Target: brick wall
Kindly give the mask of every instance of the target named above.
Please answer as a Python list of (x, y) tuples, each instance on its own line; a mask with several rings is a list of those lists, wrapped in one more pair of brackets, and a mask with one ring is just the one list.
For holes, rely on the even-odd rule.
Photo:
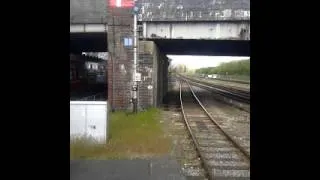
[(154, 73), (156, 72), (154, 69), (154, 43), (151, 41), (140, 41), (138, 50), (139, 50), (138, 62), (138, 66), (137, 71), (142, 74), (141, 75), (141, 82), (139, 82), (138, 87), (139, 87), (138, 92), (138, 106), (142, 109), (149, 107), (153, 105), (155, 101), (154, 86)]
[[(133, 62), (133, 47), (124, 47), (124, 38), (129, 37), (133, 38), (133, 16), (130, 9), (124, 9), (116, 8), (108, 10), (108, 50), (109, 54), (108, 73), (108, 98), (112, 108), (116, 110), (132, 109), (132, 104), (130, 101), (132, 97), (132, 93), (131, 88), (132, 88)], [(137, 70), (141, 75), (141, 82), (138, 83), (138, 109), (143, 109), (154, 106), (158, 106), (161, 102), (163, 97), (165, 94), (167, 86), (167, 57), (161, 53), (154, 42), (150, 41), (140, 41), (138, 44), (138, 65)]]
[(167, 91), (167, 76), (168, 58), (164, 54), (160, 52), (155, 43), (151, 41), (140, 41), (139, 46), (139, 53), (138, 72), (140, 72), (143, 80), (139, 84), (139, 102), (140, 100), (139, 107), (144, 108), (155, 106), (157, 106), (161, 104), (163, 98)]
[(130, 103), (132, 82), (133, 52), (133, 47), (128, 48), (124, 46), (124, 37), (133, 37), (133, 16), (130, 9), (118, 8), (108, 8), (108, 50), (110, 57), (110, 63), (108, 63), (108, 98), (110, 102), (112, 108), (119, 110), (120, 109), (128, 109), (132, 104)]

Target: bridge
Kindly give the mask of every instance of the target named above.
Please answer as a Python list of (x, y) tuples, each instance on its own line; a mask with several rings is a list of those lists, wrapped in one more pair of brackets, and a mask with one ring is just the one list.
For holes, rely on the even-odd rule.
[[(186, 55), (206, 55), (249, 56), (250, 52), (249, 44), (250, 40), (250, 0), (138, 0), (136, 4), (139, 8), (138, 20), (139, 38), (138, 72), (141, 72), (141, 82), (139, 82), (139, 107), (157, 106), (166, 92), (168, 59), (165, 54)], [(84, 51), (99, 52), (109, 51), (110, 63), (108, 63), (108, 98), (112, 105), (116, 109), (126, 109), (130, 107), (131, 89), (132, 84), (127, 82), (132, 82), (133, 48), (129, 41), (133, 36), (133, 14), (132, 9), (118, 8), (109, 7), (108, 0), (70, 0), (70, 52), (75, 53), (79, 53)]]

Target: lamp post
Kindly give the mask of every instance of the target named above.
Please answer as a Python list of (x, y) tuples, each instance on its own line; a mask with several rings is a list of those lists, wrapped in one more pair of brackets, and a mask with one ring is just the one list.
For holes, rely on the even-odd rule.
[(133, 25), (134, 38), (133, 42), (134, 48), (134, 56), (133, 79), (133, 88), (132, 86), (133, 94), (133, 100), (132, 98), (133, 106), (133, 112), (136, 113), (137, 113), (137, 109), (138, 101), (137, 94), (138, 88), (137, 79), (137, 16), (139, 9), (136, 5), (136, 0), (134, 2), (133, 14), (134, 12), (134, 27)]

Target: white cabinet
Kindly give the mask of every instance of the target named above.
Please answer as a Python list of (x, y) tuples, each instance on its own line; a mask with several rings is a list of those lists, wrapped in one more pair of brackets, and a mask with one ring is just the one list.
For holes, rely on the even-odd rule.
[(70, 139), (81, 137), (89, 137), (100, 143), (106, 143), (108, 136), (108, 107), (106, 101), (70, 101)]

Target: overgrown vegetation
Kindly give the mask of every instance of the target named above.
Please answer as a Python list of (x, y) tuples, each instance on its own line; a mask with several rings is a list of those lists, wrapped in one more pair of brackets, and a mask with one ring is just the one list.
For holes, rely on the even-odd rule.
[(70, 159), (111, 159), (126, 158), (145, 157), (165, 154), (169, 152), (171, 143), (169, 138), (164, 135), (160, 121), (160, 110), (153, 108), (144, 112), (140, 112), (137, 114), (130, 114), (123, 112), (116, 112), (111, 114), (109, 141), (106, 145), (93, 145), (83, 140), (79, 140), (71, 143), (70, 148)]
[(234, 61), (225, 63), (221, 63), (219, 66), (215, 67), (209, 67), (197, 69), (195, 72), (199, 74), (212, 74), (231, 75), (241, 75), (250, 76), (250, 60), (241, 60), (239, 61)]

